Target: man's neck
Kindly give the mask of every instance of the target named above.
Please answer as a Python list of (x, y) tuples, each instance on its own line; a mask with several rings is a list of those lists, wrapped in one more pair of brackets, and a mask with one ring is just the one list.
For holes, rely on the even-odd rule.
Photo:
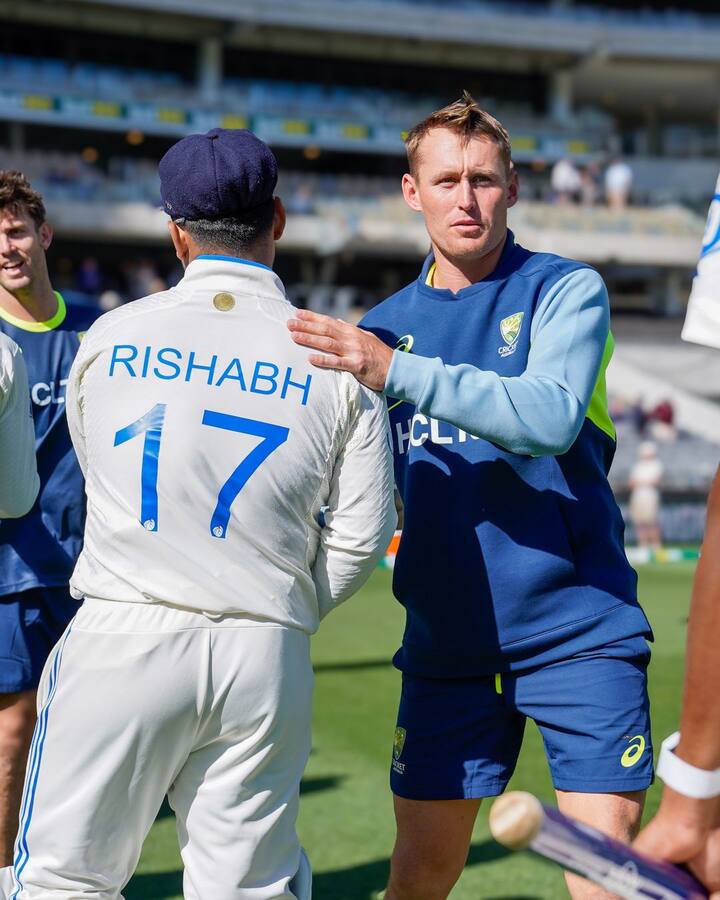
[(274, 244), (254, 248), (252, 252), (248, 252), (242, 255), (234, 254), (229, 253), (220, 249), (202, 248), (194, 247), (189, 255), (186, 265), (198, 258), (200, 256), (231, 256), (251, 262), (259, 263), (269, 268), (273, 268), (274, 258)]
[(10, 315), (23, 321), (32, 322), (44, 322), (50, 320), (58, 310), (58, 300), (48, 280), (39, 287), (37, 285), (12, 293), (0, 287), (0, 307)]
[(507, 238), (507, 232), (504, 238), (489, 254), (479, 259), (457, 259), (445, 256), (438, 248), (433, 247), (435, 259), (435, 268), (433, 276), (433, 287), (450, 290), (454, 293), (482, 280), (491, 274), (497, 266), (503, 251)]

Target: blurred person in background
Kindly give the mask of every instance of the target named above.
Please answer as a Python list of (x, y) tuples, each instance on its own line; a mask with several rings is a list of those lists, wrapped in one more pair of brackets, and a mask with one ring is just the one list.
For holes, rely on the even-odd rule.
[[(651, 629), (636, 597), (636, 577), (624, 552), (622, 518), (606, 476), (615, 451), (615, 430), (607, 410), (605, 371), (613, 351), (607, 291), (598, 273), (582, 263), (520, 247), (507, 227), (507, 212), (518, 200), (518, 182), (506, 129), (467, 95), (412, 128), (406, 140), (409, 170), (401, 182), (406, 203), (423, 215), (432, 246), (418, 279), (370, 311), (358, 327), (304, 310), (289, 325), (296, 341), (314, 350), (313, 364), (352, 372), (364, 384), (388, 396), (396, 480), (405, 505), (404, 529), (395, 564), (393, 589), (408, 614), (402, 646), (393, 660), (404, 676), (391, 763), (397, 833), (386, 900), (445, 900), (464, 867), (481, 799), (502, 793), (515, 767), (527, 717), (540, 725), (560, 809), (620, 839), (630, 840), (639, 825), (646, 790), (653, 776), (646, 675)], [(574, 899), (608, 898), (606, 891), (570, 875), (568, 881)]]
[(80, 604), (69, 594), (68, 583), (81, 547), (85, 513), (84, 482), (70, 441), (65, 414), (65, 386), (82, 335), (99, 312), (89, 307), (74, 306), (51, 287), (45, 256), (54, 235), (41, 197), (19, 171), (1, 171), (0, 176), (0, 329), (22, 349), (30, 388), (40, 486), (39, 497), (28, 514), (20, 519), (0, 521), (0, 864), (11, 863), (27, 756), (36, 717), (36, 690), (45, 660)]
[(148, 259), (143, 259), (137, 262), (131, 261), (127, 263), (126, 272), (128, 295), (130, 300), (156, 293), (166, 289), (167, 285), (160, 276), (154, 263)]
[(40, 486), (37, 470), (34, 441), (34, 432), (25, 364), (19, 347), (5, 335), (0, 332), (0, 519), (19, 517), (27, 513), (35, 500)]
[(581, 172), (580, 202), (584, 206), (594, 206), (598, 203), (600, 196), (600, 170), (597, 162), (590, 162)]
[(639, 446), (637, 460), (630, 471), (629, 486), (631, 490), (629, 502), (629, 516), (635, 532), (636, 543), (640, 546), (658, 549), (662, 544), (660, 522), (660, 484), (662, 479), (663, 467), (657, 455), (656, 445), (650, 441), (644, 441)]
[(631, 167), (621, 159), (617, 158), (611, 161), (605, 172), (604, 179), (604, 185), (606, 201), (609, 207), (613, 209), (625, 209), (629, 203), (633, 180), (633, 173)]
[(75, 285), (78, 291), (92, 296), (96, 296), (100, 294), (104, 285), (104, 278), (98, 260), (94, 257), (85, 257), (81, 262), (75, 277)]
[(119, 292), (111, 289), (107, 289), (101, 293), (98, 301), (99, 307), (103, 312), (107, 312), (120, 306), (123, 305), (123, 298)]
[(551, 184), (554, 202), (560, 204), (575, 203), (579, 198), (582, 186), (581, 174), (571, 159), (564, 158), (557, 161), (553, 166), (551, 172)]
[(673, 405), (669, 399), (663, 399), (654, 406), (647, 414), (647, 424), (654, 439), (665, 442), (670, 441), (674, 441), (677, 437), (677, 430), (675, 424), (675, 413)]

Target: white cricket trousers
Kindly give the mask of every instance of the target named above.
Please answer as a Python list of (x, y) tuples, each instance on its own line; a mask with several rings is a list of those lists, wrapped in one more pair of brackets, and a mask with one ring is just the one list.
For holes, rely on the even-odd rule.
[(308, 635), (296, 629), (229, 616), (216, 617), (158, 604), (121, 603), (87, 598), (48, 660), (38, 692), (39, 715), (28, 763), (15, 856), (13, 900), (116, 900), (135, 870), (142, 846), (166, 793), (177, 818), (177, 830), (184, 867), (184, 897), (188, 900), (275, 900), (295, 898), (291, 882), (301, 866), (301, 850), (295, 830), (300, 780), (310, 749), (312, 677)]

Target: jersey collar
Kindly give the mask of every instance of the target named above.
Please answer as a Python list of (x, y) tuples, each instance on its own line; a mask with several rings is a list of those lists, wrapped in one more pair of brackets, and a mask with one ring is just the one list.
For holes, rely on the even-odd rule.
[(187, 267), (183, 278), (178, 286), (182, 287), (203, 288), (211, 290), (220, 290), (234, 287), (238, 290), (249, 290), (276, 299), (287, 300), (284, 286), (281, 280), (271, 268), (255, 261), (228, 256), (214, 255), (197, 256)]
[(12, 315), (0, 307), (0, 318), (17, 328), (25, 331), (38, 333), (51, 331), (58, 327), (65, 320), (67, 312), (65, 300), (60, 292), (54, 291), (55, 296), (58, 304), (57, 309), (53, 316), (49, 319), (41, 322), (35, 321), (27, 321)]
[(451, 290), (435, 288), (433, 282), (436, 269), (436, 263), (432, 252), (426, 257), (418, 280), (424, 292), (428, 291), (437, 298), (443, 297), (454, 298), (467, 295), (464, 292), (472, 292), (478, 287), (488, 282), (495, 281), (506, 277), (512, 269), (512, 257), (516, 246), (513, 232), (508, 228), (506, 232), (506, 238), (501, 255), (494, 270), (482, 280), (462, 289), (455, 294)]

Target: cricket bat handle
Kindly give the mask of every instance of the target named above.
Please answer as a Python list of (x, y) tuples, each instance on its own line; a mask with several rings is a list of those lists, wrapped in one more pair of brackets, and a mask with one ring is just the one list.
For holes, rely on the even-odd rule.
[(627, 900), (707, 900), (708, 892), (694, 877), (684, 870), (670, 864), (656, 861), (635, 851), (630, 847), (543, 804), (532, 794), (518, 791), (505, 794), (493, 803), (489, 819), (491, 833), (499, 843), (513, 850), (528, 849), (600, 885), (613, 894)]

